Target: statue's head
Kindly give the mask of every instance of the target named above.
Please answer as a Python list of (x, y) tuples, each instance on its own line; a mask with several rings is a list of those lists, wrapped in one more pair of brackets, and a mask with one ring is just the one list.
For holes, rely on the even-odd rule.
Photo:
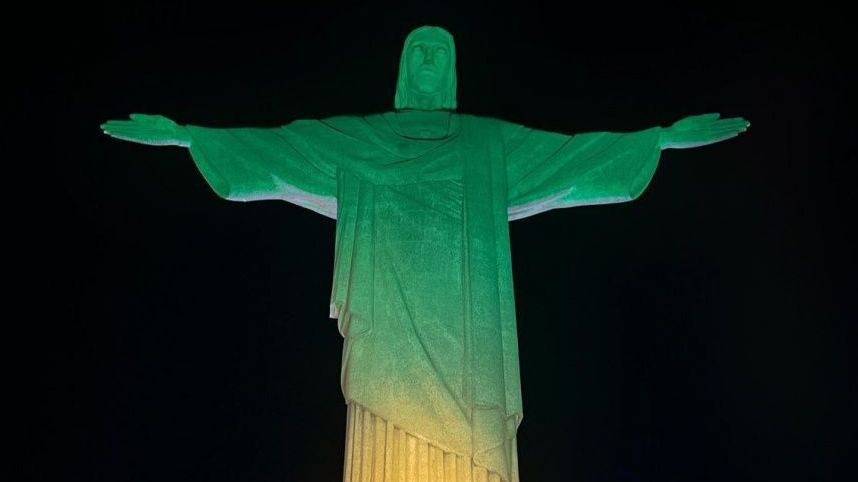
[(395, 100), (395, 109), (455, 110), (457, 106), (456, 96), (457, 86), (455, 63), (455, 47), (452, 35), (443, 28), (432, 26), (422, 26), (412, 31), (406, 38), (401, 57)]

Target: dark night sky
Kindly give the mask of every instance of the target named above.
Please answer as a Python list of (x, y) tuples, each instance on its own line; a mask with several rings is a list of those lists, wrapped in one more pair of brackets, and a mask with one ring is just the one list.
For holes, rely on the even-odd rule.
[(26, 130), (14, 139), (39, 173), (22, 184), (30, 196), (23, 226), (34, 260), (27, 283), (37, 293), (27, 361), (35, 391), (23, 480), (140, 481), (337, 481), (341, 478), (346, 410), (339, 384), (342, 339), (328, 314), (335, 222), (284, 202), (229, 203), (214, 195), (184, 150), (120, 142), (101, 134), (99, 123), (135, 112), (164, 114), (181, 123), (220, 127), (281, 125), (293, 119), (390, 110), (402, 40), (421, 23), (445, 26), (457, 40), (460, 110), (564, 132), (638, 130), (707, 111), (750, 119), (748, 134), (700, 149), (666, 151), (649, 189), (634, 203), (553, 211), (511, 224), (525, 419), (518, 434), (522, 481), (659, 481), (845, 480), (853, 468), (855, 371), (848, 362), (856, 332), (854, 226), (855, 134), (853, 53), (843, 47), (853, 28), (838, 11), (728, 7), (659, 9), (650, 4), (633, 9), (615, 4), (560, 9), (535, 2), (490, 10), (432, 4), (261, 9), (239, 2), (223, 7), (158, 6), (128, 2), (99, 10), (79, 6), (82, 20), (68, 21), (61, 11), (38, 19), (39, 27), (56, 38), (42, 54), (24, 59), (25, 87), (10, 100)]

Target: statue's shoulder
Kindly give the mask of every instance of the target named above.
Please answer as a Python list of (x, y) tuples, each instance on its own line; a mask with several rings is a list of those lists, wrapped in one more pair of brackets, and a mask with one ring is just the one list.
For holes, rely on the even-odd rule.
[(336, 127), (343, 127), (365, 125), (368, 119), (380, 115), (378, 114), (342, 114), (322, 118), (318, 120), (325, 124)]
[(472, 131), (479, 131), (486, 135), (490, 134), (506, 136), (522, 127), (520, 124), (492, 116), (477, 115), (469, 114), (462, 114), (463, 122)]
[(299, 133), (312, 134), (317, 133), (321, 134), (338, 132), (348, 134), (353, 134), (367, 130), (367, 116), (359, 114), (353, 115), (337, 115), (318, 118), (302, 118), (296, 119), (283, 126), (287, 130), (294, 131)]
[(366, 132), (384, 127), (389, 123), (388, 116), (392, 114), (391, 112), (381, 112), (377, 113), (360, 113), (334, 116), (323, 119), (328, 125), (344, 132)]
[(468, 122), (478, 125), (490, 126), (498, 128), (501, 128), (518, 125), (515, 123), (498, 117), (486, 115), (460, 114), (463, 119), (467, 119)]

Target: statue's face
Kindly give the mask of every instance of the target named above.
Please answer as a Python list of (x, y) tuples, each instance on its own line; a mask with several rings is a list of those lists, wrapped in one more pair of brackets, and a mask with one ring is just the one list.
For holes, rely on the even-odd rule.
[(449, 68), (450, 56), (449, 47), (445, 38), (441, 35), (435, 32), (428, 31), (417, 35), (410, 41), (407, 51), (408, 80), (410, 88), (422, 93), (434, 93), (441, 89), (446, 73)]

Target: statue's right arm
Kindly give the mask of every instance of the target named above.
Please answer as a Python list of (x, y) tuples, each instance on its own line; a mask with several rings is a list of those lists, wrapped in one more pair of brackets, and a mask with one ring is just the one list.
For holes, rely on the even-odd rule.
[(269, 128), (210, 128), (192, 125), (183, 126), (165, 117), (157, 115), (131, 114), (130, 120), (105, 122), (101, 127), (106, 134), (121, 139), (149, 145), (171, 145), (189, 148), (190, 155), (202, 175), (217, 195), (227, 200), (244, 201), (275, 199), (288, 201), (332, 218), (336, 216), (337, 167), (332, 160), (343, 151), (340, 144), (329, 141), (340, 139), (339, 133), (320, 122), (307, 120), (294, 121), (286, 126)]
[(186, 127), (180, 125), (168, 118), (160, 115), (130, 114), (130, 120), (110, 120), (101, 125), (103, 132), (115, 138), (149, 145), (190, 147), (191, 137)]

